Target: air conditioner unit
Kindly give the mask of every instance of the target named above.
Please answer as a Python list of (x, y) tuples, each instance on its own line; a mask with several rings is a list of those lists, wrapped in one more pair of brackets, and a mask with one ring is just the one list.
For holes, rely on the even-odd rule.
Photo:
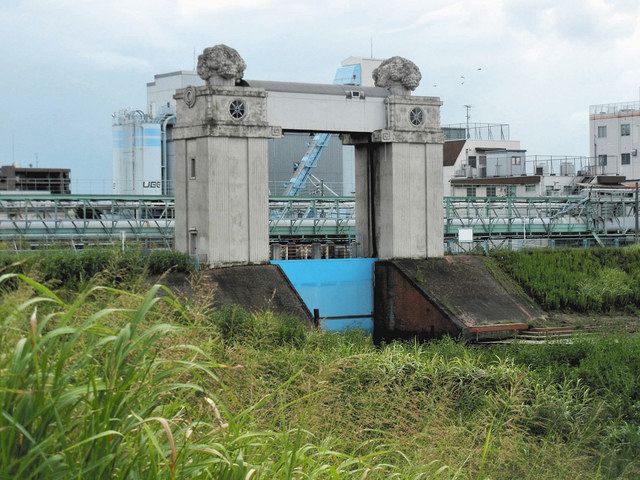
[(638, 152), (637, 149), (633, 149), (631, 152), (631, 156), (637, 156)]
[(364, 99), (365, 95), (363, 91), (352, 90), (346, 92), (346, 97), (349, 99)]
[(575, 175), (575, 166), (573, 163), (565, 162), (560, 164), (560, 175), (565, 176), (571, 176)]

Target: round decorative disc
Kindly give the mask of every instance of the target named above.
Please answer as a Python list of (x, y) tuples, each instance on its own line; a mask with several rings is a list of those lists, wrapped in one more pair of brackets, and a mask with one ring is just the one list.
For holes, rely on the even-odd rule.
[(184, 101), (186, 105), (190, 108), (191, 108), (195, 105), (196, 101), (196, 90), (194, 86), (188, 86), (185, 90), (184, 97)]
[(409, 117), (410, 123), (414, 126), (419, 126), (423, 124), (424, 122), (424, 112), (421, 108), (417, 107), (414, 107), (409, 113)]
[(237, 120), (242, 119), (245, 115), (246, 111), (244, 101), (237, 99), (231, 102), (229, 106), (229, 112), (232, 118)]

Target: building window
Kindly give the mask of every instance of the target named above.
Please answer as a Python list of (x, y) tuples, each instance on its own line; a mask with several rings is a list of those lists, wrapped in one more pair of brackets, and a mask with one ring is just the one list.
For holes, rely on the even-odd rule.
[(519, 156), (513, 156), (511, 157), (512, 165), (521, 165), (521, 157)]
[(534, 184), (526, 184), (525, 187), (525, 191), (528, 192), (535, 192), (536, 190), (536, 185)]
[(489, 186), (487, 187), (486, 188), (486, 196), (489, 197), (496, 197), (496, 187), (494, 186)]
[(476, 187), (467, 187), (466, 190), (466, 196), (469, 197), (476, 197)]
[(189, 232), (189, 253), (194, 256), (197, 252), (197, 230), (195, 229), (190, 229)]
[(191, 157), (189, 163), (189, 175), (190, 179), (195, 179), (196, 177), (196, 159), (195, 157)]
[(622, 153), (621, 156), (621, 164), (624, 165), (630, 165), (631, 161), (631, 154), (629, 153)]
[(607, 127), (605, 126), (598, 126), (597, 129), (597, 137), (600, 138), (606, 138), (607, 136)]
[(601, 166), (606, 166), (607, 164), (607, 155), (605, 154), (600, 154), (602, 155), (598, 155), (598, 165)]
[(550, 185), (549, 185), (547, 186), (546, 187), (546, 196), (551, 196), (553, 195), (554, 187)]
[(509, 197), (515, 197), (516, 195), (516, 186), (514, 185), (508, 185), (506, 188), (506, 195)]
[(629, 136), (630, 134), (630, 124), (622, 124), (620, 125), (621, 129), (621, 136)]
[(476, 156), (469, 156), (468, 161), (469, 166), (473, 168), (476, 168), (477, 165), (476, 160)]

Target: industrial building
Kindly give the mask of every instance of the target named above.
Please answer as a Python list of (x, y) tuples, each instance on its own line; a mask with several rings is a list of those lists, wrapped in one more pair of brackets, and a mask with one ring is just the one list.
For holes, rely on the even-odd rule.
[(5, 165), (0, 168), (0, 191), (11, 192), (24, 192), (62, 194), (70, 194), (70, 169), (58, 168), (42, 168), (22, 167), (14, 165)]

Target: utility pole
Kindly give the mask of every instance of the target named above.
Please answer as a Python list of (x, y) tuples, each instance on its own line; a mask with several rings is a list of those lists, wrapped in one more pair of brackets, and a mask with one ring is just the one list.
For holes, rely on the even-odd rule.
[(640, 205), (639, 198), (639, 182), (635, 182), (635, 229), (634, 240), (636, 244), (638, 243), (639, 227), (639, 203)]
[(469, 126), (470, 114), (470, 110), (472, 107), (471, 105), (467, 104), (463, 106), (466, 108), (466, 138), (469, 139), (470, 137)]

